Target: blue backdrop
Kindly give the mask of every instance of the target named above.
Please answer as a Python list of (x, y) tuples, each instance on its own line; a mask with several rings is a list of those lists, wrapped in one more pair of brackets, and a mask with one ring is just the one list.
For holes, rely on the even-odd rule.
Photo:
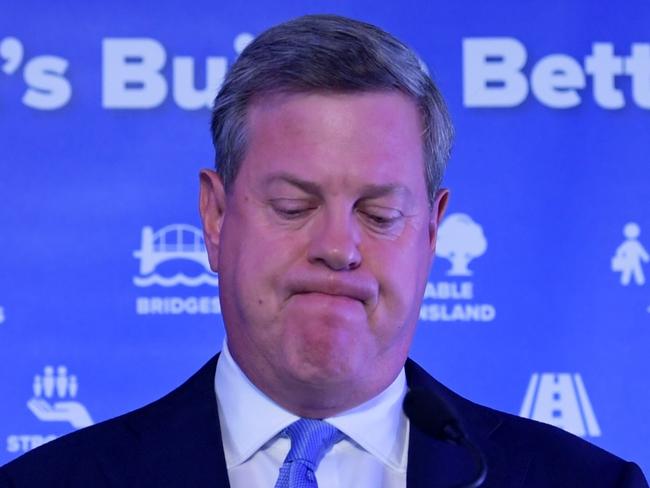
[(5, 1), (0, 18), (0, 336), (0, 464), (52, 438), (143, 405), (175, 387), (220, 348), (223, 332), (216, 293), (217, 277), (207, 271), (197, 209), (198, 170), (212, 164), (208, 108), (227, 68), (251, 37), (278, 22), (309, 12), (339, 13), (375, 23), (407, 42), (418, 52), (446, 96), (458, 132), (446, 182), (452, 191), (450, 210), (441, 230), (437, 260), (432, 271), (412, 355), (440, 380), (477, 402), (560, 426), (641, 465), (650, 473), (650, 430), (647, 345), (650, 338), (650, 197), (650, 3), (640, 0), (618, 3), (582, 1), (411, 2), (367, 1), (261, 2), (157, 2), (155, 6), (124, 1), (69, 4)]

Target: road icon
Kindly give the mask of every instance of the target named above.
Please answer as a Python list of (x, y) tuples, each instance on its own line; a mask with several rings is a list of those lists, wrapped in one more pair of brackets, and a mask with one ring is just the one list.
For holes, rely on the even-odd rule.
[(536, 420), (556, 426), (581, 437), (589, 436), (594, 437), (602, 436), (600, 428), (580, 374), (560, 373), (535, 373), (531, 377), (520, 412), (520, 416)]

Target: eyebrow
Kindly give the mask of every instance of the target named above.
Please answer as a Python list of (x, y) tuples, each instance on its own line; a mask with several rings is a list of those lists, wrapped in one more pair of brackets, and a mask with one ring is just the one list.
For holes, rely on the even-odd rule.
[(281, 172), (277, 173), (274, 173), (264, 179), (264, 184), (269, 185), (277, 183), (287, 183), (307, 193), (320, 196), (322, 193), (320, 186), (315, 183), (299, 178), (287, 173)]
[[(287, 183), (309, 194), (318, 196), (322, 196), (322, 191), (321, 186), (313, 182), (305, 180), (284, 172), (279, 172), (268, 176), (263, 182), (268, 185), (276, 183)], [(389, 183), (387, 184), (367, 184), (362, 187), (362, 198), (367, 199), (377, 198), (389, 195), (400, 195), (406, 197), (412, 196), (412, 192), (407, 186), (397, 183)]]

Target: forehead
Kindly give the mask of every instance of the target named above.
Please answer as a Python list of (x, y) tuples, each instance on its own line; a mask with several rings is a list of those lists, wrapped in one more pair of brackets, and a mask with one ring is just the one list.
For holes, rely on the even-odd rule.
[[(379, 130), (384, 135), (402, 137), (413, 130), (422, 135), (422, 117), (413, 98), (397, 90), (375, 90), (352, 92), (321, 91), (289, 93), (273, 93), (255, 97), (250, 102), (246, 115), (248, 133), (257, 131), (270, 121), (275, 125), (275, 129), (293, 130), (302, 135), (306, 129), (320, 128), (318, 137), (326, 137), (328, 133), (327, 129), (352, 128), (363, 125), (367, 126), (369, 137)], [(418, 137), (414, 144), (421, 144), (421, 137)]]
[(359, 182), (383, 184), (397, 182), (410, 187), (424, 185), (424, 164), (421, 114), (412, 98), (398, 91), (370, 91), (368, 92), (342, 93), (324, 92), (268, 95), (254, 100), (247, 112), (247, 149), (240, 171), (259, 175), (275, 172), (289, 172), (303, 179), (316, 179), (341, 184)]

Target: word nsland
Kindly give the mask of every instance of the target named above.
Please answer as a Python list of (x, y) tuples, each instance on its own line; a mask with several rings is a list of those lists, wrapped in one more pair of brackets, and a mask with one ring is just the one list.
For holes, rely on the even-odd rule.
[(627, 56), (616, 55), (614, 44), (603, 42), (594, 43), (590, 54), (585, 56), (583, 62), (565, 54), (550, 54), (530, 63), (530, 73), (529, 78), (524, 70), (528, 61), (528, 53), (523, 43), (514, 38), (496, 37), (492, 38), (464, 38), (463, 43), (463, 97), (465, 107), (505, 108), (517, 106), (526, 100), (530, 91), (539, 102), (551, 108), (562, 109), (574, 107), (582, 103), (588, 77), (591, 77), (592, 95), (596, 104), (605, 109), (620, 109), (626, 105), (626, 96), (616, 82), (626, 77), (631, 86), (631, 99), (639, 108), (650, 109), (650, 43), (633, 43)]

